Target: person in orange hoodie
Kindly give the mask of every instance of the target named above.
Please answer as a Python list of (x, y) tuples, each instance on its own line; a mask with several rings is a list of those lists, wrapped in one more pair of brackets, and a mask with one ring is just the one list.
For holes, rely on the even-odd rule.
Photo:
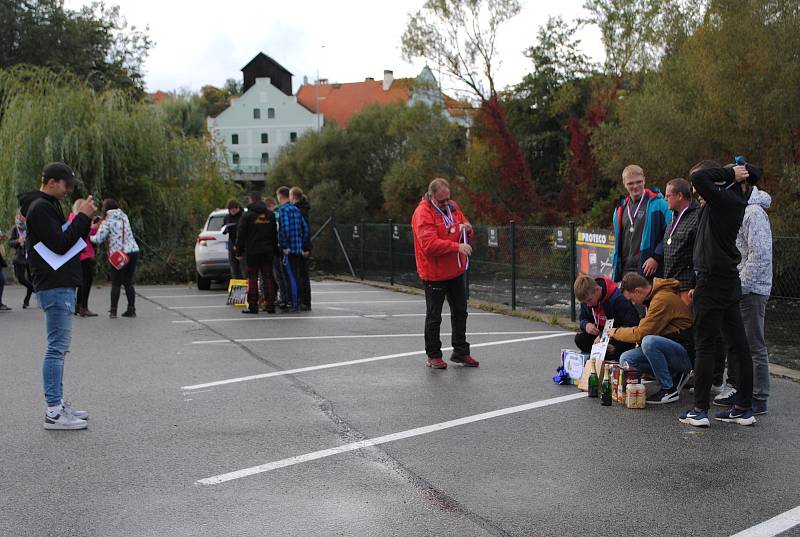
[(471, 357), (469, 344), (466, 339), (467, 304), (464, 273), (467, 269), (472, 251), (471, 240), (474, 234), (472, 227), (457, 204), (450, 197), (449, 184), (446, 179), (438, 177), (431, 181), (427, 192), (415, 210), (412, 219), (415, 256), (418, 273), (424, 284), (426, 301), (426, 314), (424, 335), (427, 358), (426, 366), (436, 369), (447, 369), (447, 364), (442, 358), (440, 331), (442, 306), (446, 297), (450, 308), (453, 352), (449, 360), (467, 367), (479, 367), (479, 362)]
[(652, 285), (646, 278), (632, 271), (624, 276), (621, 284), (623, 295), (635, 304), (647, 306), (647, 313), (637, 326), (611, 329), (610, 333), (616, 340), (637, 344), (637, 347), (622, 354), (619, 361), (622, 366), (627, 364), (641, 371), (653, 374), (661, 386), (660, 390), (648, 397), (646, 402), (650, 404), (664, 404), (678, 401), (682, 389), (689, 377), (694, 353), (693, 346), (693, 317), (691, 311), (681, 297), (680, 282), (676, 279), (666, 279), (654, 278)]

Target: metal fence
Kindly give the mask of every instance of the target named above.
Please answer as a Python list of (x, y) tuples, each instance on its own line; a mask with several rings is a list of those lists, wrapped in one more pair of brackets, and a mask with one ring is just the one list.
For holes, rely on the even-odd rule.
[[(554, 316), (575, 320), (579, 306), (575, 304), (571, 286), (577, 272), (609, 273), (611, 253), (613, 249), (613, 234), (608, 230), (598, 230), (575, 227), (555, 228), (509, 224), (505, 226), (475, 226), (474, 249), (467, 274), (468, 297), (521, 309), (538, 312), (549, 318)], [(332, 218), (316, 231), (312, 268), (317, 271), (421, 288), (415, 265), (412, 230), (410, 224), (382, 223), (337, 223)], [(800, 339), (793, 322), (800, 317), (800, 237), (775, 236), (773, 246), (773, 261), (774, 271), (772, 295), (767, 307), (765, 328), (772, 360), (800, 370), (800, 357), (797, 351)]]

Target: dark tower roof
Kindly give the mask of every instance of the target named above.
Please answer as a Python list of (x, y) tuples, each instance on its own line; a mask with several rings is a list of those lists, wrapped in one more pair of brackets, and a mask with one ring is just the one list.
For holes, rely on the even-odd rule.
[(255, 84), (256, 78), (269, 78), (272, 84), (288, 96), (292, 96), (292, 76), (294, 75), (273, 59), (265, 54), (260, 52), (248, 63), (241, 70), (243, 73), (243, 93)]

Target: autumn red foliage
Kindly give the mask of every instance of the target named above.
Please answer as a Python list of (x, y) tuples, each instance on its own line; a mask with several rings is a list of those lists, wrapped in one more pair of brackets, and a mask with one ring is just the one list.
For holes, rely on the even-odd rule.
[(522, 222), (541, 221), (542, 199), (536, 194), (528, 165), (517, 141), (508, 126), (505, 109), (495, 95), (481, 106), (475, 121), (474, 132), (492, 151), (495, 160), (493, 168), (499, 171), (490, 192), (484, 190), (478, 191), (467, 183), (464, 188), (471, 201), (476, 220), (487, 223), (505, 223), (511, 220)]

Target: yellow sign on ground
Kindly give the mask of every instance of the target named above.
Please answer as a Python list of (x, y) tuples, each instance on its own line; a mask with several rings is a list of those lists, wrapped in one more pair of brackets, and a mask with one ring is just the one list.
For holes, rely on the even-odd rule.
[(232, 305), (238, 307), (245, 307), (247, 304), (247, 297), (248, 281), (245, 279), (231, 279), (229, 281), (227, 303), (228, 305)]

